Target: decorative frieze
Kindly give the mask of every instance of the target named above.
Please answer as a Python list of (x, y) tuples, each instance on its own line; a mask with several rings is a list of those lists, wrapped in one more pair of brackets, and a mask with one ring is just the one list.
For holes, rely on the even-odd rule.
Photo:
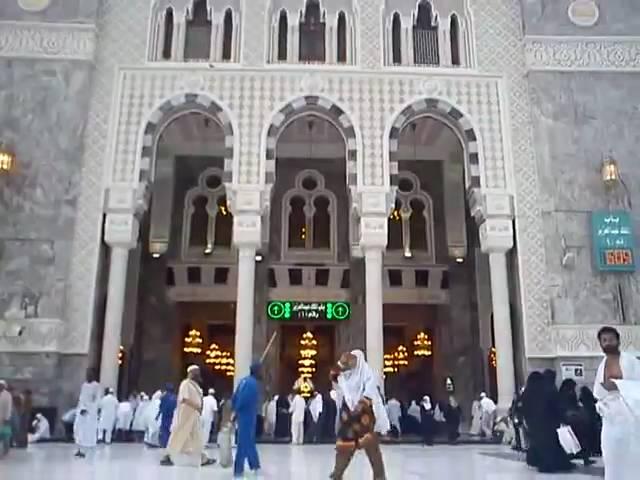
[[(600, 327), (596, 325), (589, 326), (573, 325), (554, 325), (551, 330), (551, 337), (554, 348), (553, 351), (557, 356), (580, 356), (589, 357), (602, 355), (602, 352), (597, 337), (597, 333)], [(621, 347), (623, 351), (627, 351), (636, 354), (640, 354), (640, 328), (637, 326), (614, 326), (619, 330), (621, 337)]]
[(640, 71), (640, 37), (552, 37), (530, 36), (525, 38), (525, 51), (527, 66), (529, 70), (573, 71), (578, 70), (594, 71), (603, 70)]
[(0, 25), (0, 57), (93, 61), (96, 47), (96, 28), (92, 25), (51, 23), (17, 22), (2, 21)]

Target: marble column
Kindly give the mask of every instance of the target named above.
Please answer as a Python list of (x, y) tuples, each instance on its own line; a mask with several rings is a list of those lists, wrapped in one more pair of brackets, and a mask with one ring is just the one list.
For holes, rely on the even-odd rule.
[(249, 374), (249, 370), (252, 362), (253, 350), (254, 312), (255, 282), (255, 263), (256, 247), (252, 245), (240, 245), (238, 249), (238, 277), (235, 335), (234, 349), (235, 355), (235, 369), (234, 386), (238, 385), (239, 380)]
[(493, 311), (495, 346), (497, 354), (497, 371), (498, 405), (501, 411), (506, 411), (511, 405), (516, 389), (512, 330), (510, 308), (506, 251), (495, 250), (489, 251), (490, 277)]
[[(121, 341), (123, 317), (124, 313), (129, 251), (137, 245), (139, 230), (139, 223), (134, 213), (124, 213), (124, 207), (119, 211), (107, 213), (105, 220), (104, 238), (105, 242), (110, 248), (109, 271), (104, 332), (102, 345), (101, 360), (100, 381), (104, 387), (109, 387), (117, 390), (119, 369), (118, 356)], [(135, 202), (135, 190), (128, 188), (110, 188), (108, 197), (110, 206), (120, 205), (132, 208)]]
[(119, 370), (118, 357), (121, 340), (126, 288), (127, 271), (129, 252), (129, 245), (111, 245), (106, 309), (101, 358), (100, 382), (105, 388), (110, 387), (117, 391)]
[(381, 374), (383, 370), (384, 343), (383, 326), (383, 297), (382, 278), (383, 252), (382, 248), (376, 247), (367, 247), (365, 250), (365, 272), (366, 280), (365, 285), (366, 289), (365, 293), (366, 309), (366, 354), (369, 365), (375, 370)]

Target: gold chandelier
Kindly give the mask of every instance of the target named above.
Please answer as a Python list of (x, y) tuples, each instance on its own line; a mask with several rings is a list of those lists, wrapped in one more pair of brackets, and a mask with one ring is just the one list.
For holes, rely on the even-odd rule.
[(298, 365), (298, 372), (300, 376), (296, 384), (300, 393), (304, 397), (309, 397), (312, 393), (314, 388), (311, 379), (316, 370), (316, 362), (315, 358), (318, 354), (317, 347), (317, 341), (312, 332), (308, 331), (302, 335), (299, 343), (300, 345)]
[(489, 363), (492, 368), (496, 368), (497, 366), (497, 351), (495, 347), (491, 347), (489, 354)]
[(413, 342), (414, 349), (412, 354), (417, 357), (428, 357), (433, 354), (432, 347), (432, 341), (427, 333), (426, 334), (424, 331), (417, 334), (416, 338)]
[(191, 329), (188, 334), (184, 339), (183, 350), (184, 353), (193, 354), (198, 354), (202, 353), (202, 346), (203, 341), (200, 330), (195, 329)]
[(398, 373), (402, 369), (409, 365), (409, 354), (406, 347), (400, 344), (394, 352), (383, 355), (383, 373), (387, 374), (391, 374)]
[(205, 363), (211, 365), (212, 365), (213, 370), (230, 377), (235, 375), (235, 364), (234, 359), (230, 351), (222, 350), (217, 343), (212, 343), (205, 353)]

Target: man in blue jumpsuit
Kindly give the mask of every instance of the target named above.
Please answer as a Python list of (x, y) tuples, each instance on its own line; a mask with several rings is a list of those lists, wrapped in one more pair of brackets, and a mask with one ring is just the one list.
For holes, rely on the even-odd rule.
[(251, 470), (256, 471), (260, 470), (260, 463), (256, 445), (256, 422), (258, 410), (259, 398), (259, 383), (262, 377), (261, 364), (255, 364), (251, 366), (250, 375), (241, 380), (232, 398), (232, 406), (236, 417), (238, 429), (237, 434), (237, 447), (236, 456), (234, 464), (234, 477), (243, 477), (245, 460), (248, 460), (249, 466)]
[(161, 420), (159, 436), (159, 443), (162, 448), (166, 448), (167, 446), (171, 431), (170, 431), (175, 410), (177, 406), (177, 398), (172, 384), (167, 384), (165, 387), (165, 391), (161, 398), (158, 416)]

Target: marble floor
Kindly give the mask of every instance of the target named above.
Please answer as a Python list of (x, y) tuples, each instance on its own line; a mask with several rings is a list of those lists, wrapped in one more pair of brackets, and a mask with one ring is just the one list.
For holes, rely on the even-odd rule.
[[(0, 460), (0, 480), (38, 479), (43, 480), (176, 480), (181, 479), (200, 480), (232, 479), (232, 472), (216, 466), (202, 468), (186, 467), (161, 467), (157, 464), (162, 453), (137, 445), (116, 445), (98, 448), (91, 456), (83, 460), (72, 458), (73, 446), (60, 444), (32, 445), (27, 451), (12, 450), (7, 458)], [(518, 460), (518, 456), (501, 447), (455, 446), (441, 446), (426, 448), (419, 446), (396, 445), (383, 447), (388, 480), (435, 479), (468, 480), (579, 480), (596, 479), (602, 476), (602, 469), (597, 467), (588, 469), (578, 468), (575, 473), (560, 475), (545, 475), (534, 472)], [(264, 470), (259, 478), (268, 479), (281, 479), (326, 480), (332, 466), (333, 452), (331, 446), (314, 446), (294, 447), (287, 445), (260, 445), (259, 449)], [(344, 480), (370, 480), (371, 476), (364, 454), (357, 454)], [(211, 450), (209, 454), (215, 457), (217, 451)]]

